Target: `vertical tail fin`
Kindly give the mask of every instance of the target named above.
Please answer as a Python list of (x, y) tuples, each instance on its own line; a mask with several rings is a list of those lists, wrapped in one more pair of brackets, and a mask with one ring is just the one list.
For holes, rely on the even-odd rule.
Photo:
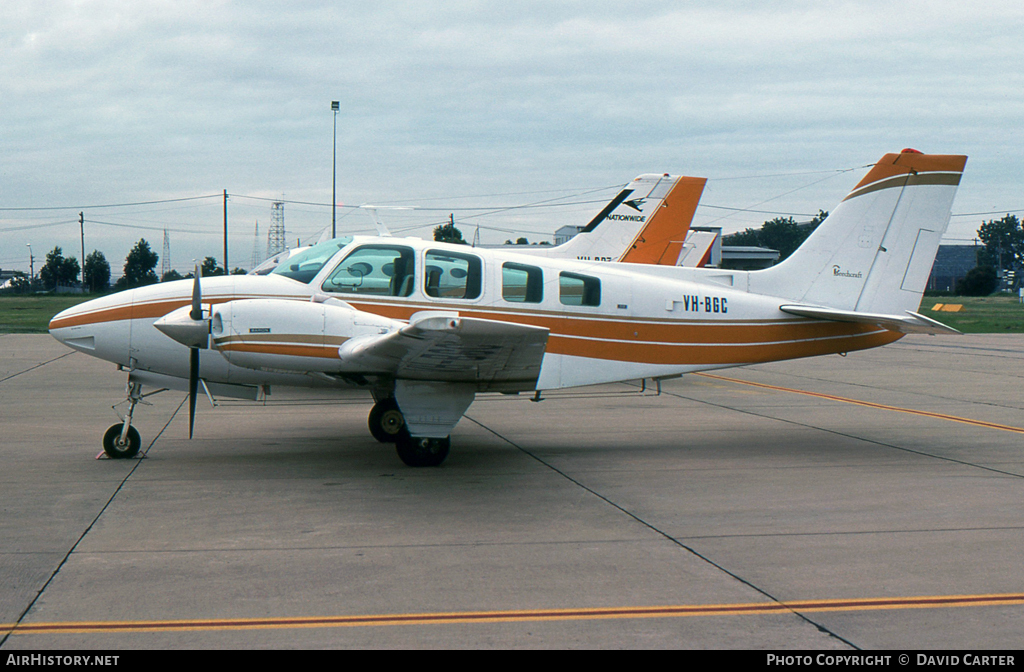
[(771, 268), (750, 273), (750, 289), (803, 303), (851, 311), (899, 315), (917, 310), (942, 236), (949, 222), (951, 206), (968, 157), (957, 155), (926, 155), (911, 149), (897, 154), (886, 154), (797, 250), (783, 262)]
[[(683, 250), (683, 245), (707, 180), (703, 178), (681, 176), (674, 178), (675, 182), (666, 192), (661, 202), (655, 205), (648, 220), (619, 260), (625, 262), (670, 265), (675, 265)], [(655, 199), (653, 190), (651, 199)]]
[(706, 178), (650, 174), (637, 177), (597, 214), (585, 228), (571, 240), (547, 253), (552, 256), (580, 259), (675, 265), (704, 187)]

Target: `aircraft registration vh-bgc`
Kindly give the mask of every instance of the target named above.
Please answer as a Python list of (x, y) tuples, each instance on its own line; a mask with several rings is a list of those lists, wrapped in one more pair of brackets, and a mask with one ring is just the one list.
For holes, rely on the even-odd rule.
[(775, 267), (754, 271), (584, 260), (393, 237), (345, 237), (313, 246), (265, 276), (222, 276), (153, 285), (98, 298), (61, 312), (50, 322), (50, 334), (71, 348), (117, 364), (128, 376), (128, 413), (103, 436), (104, 449), (110, 457), (132, 457), (142, 442), (130, 420), (144, 388), (188, 390), (192, 436), (197, 393), (255, 400), (277, 385), (364, 391), (376, 401), (369, 414), (369, 430), (378, 441), (395, 444), (400, 459), (409, 466), (437, 466), (448, 456), (451, 432), (480, 392), (527, 393), (628, 380), (675, 377), (692, 372), (865, 349), (889, 344), (908, 332), (959, 333), (916, 312), (968, 157), (904, 151), (885, 155), (791, 256)]

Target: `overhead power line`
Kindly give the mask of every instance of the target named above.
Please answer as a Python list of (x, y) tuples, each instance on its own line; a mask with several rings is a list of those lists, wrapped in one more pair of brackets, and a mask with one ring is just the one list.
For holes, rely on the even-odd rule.
[(816, 217), (819, 213), (812, 214), (787, 212), (772, 211), (758, 210), (746, 208), (736, 208), (723, 206), (719, 206), (703, 204), (699, 204), (697, 208), (704, 208), (726, 210), (740, 212), (747, 212), (761, 214), (784, 215), (790, 216), (811, 217)]
[(130, 224), (118, 223), (89, 219), (85, 219), (85, 223), (96, 224), (121, 228), (130, 229), (139, 229), (157, 231), (165, 231), (179, 233), (185, 233), (195, 235), (220, 235), (219, 227), (206, 231), (194, 229), (185, 229), (162, 226), (149, 226), (137, 224)]
[(77, 224), (79, 220), (75, 219), (73, 220), (65, 220), (53, 222), (39, 223), (35, 224), (18, 226), (0, 229), (0, 233), (12, 232), (16, 231), (45, 228), (62, 225), (73, 224)]
[(983, 216), (987, 215), (1008, 214), (1020, 212), (1024, 212), (1024, 208), (1020, 209), (1004, 210), (999, 210), (987, 212), (968, 213), (952, 214), (951, 217)]
[(78, 210), (136, 206), (169, 203), (207, 199), (214, 198), (222, 198), (222, 194), (214, 194), (208, 195), (200, 196), (137, 202), (124, 203), (84, 205), (60, 206), (30, 207), (0, 207), (0, 211), (38, 211), (61, 210)]

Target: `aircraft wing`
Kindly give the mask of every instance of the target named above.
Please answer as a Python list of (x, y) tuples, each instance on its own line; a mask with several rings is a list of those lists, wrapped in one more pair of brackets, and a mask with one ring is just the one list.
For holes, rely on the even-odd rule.
[(948, 334), (961, 334), (962, 332), (918, 313), (906, 310), (906, 316), (866, 313), (813, 306), (797, 305), (781, 305), (780, 310), (787, 313), (803, 317), (843, 322), (851, 322), (877, 325), (890, 330), (905, 333)]
[(358, 373), (377, 372), (390, 374), (400, 379), (477, 384), (477, 391), (525, 391), (535, 389), (549, 333), (546, 328), (473, 318), (461, 317), (456, 313), (427, 312), (414, 315), (407, 326), (387, 334), (351, 338), (340, 347), (339, 354), (346, 370)]

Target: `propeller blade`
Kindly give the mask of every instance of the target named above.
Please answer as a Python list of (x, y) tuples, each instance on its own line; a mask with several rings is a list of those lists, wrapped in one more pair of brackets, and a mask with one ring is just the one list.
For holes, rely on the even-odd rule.
[[(191, 346), (190, 351), (189, 384), (189, 440), (193, 437), (196, 404), (199, 376), (199, 360), (200, 356), (199, 349)], [(195, 268), (191, 308), (189, 316), (194, 321), (201, 321), (203, 317), (201, 302), (201, 266), (197, 263)]]
[(192, 320), (202, 320), (201, 293), (201, 267), (196, 263), (194, 278), (192, 299), (190, 316)]
[(190, 348), (189, 394), (189, 438), (192, 439), (193, 434), (197, 393), (199, 377), (199, 358), (200, 354), (198, 348)]

